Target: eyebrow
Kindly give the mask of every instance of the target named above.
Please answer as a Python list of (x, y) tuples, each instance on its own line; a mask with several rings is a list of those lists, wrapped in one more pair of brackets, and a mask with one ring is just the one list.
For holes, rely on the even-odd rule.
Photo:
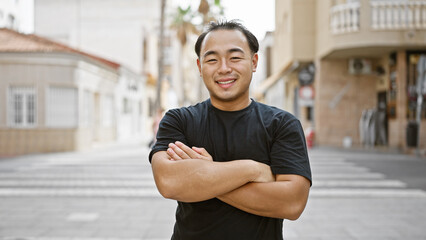
[[(210, 50), (208, 51), (203, 54), (203, 58), (205, 58), (210, 55), (214, 55), (218, 53), (219, 52), (212, 50)], [(242, 49), (238, 48), (232, 48), (227, 51), (228, 53), (239, 52), (244, 54), (245, 53)]]

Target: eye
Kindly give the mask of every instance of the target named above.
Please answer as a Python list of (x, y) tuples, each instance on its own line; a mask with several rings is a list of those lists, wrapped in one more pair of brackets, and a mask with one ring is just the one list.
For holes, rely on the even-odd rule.
[(209, 63), (210, 63), (218, 61), (215, 59), (209, 59), (205, 61)]

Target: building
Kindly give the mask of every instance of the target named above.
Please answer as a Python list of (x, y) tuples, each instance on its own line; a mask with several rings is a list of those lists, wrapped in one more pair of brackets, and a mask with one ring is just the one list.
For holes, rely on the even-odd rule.
[[(273, 32), (266, 32), (264, 38), (259, 41), (258, 59), (258, 63), (256, 71), (253, 75), (250, 90), (250, 95), (255, 98), (263, 97), (263, 95), (257, 96), (256, 94), (262, 85), (262, 80), (266, 79), (272, 75), (272, 58), (273, 36)], [(274, 103), (275, 106), (283, 108), (280, 101)], [(269, 96), (277, 96), (281, 94), (269, 94)], [(268, 103), (269, 102), (275, 102), (269, 99)]]
[[(142, 104), (142, 110), (148, 117), (145, 122), (144, 131), (145, 138), (150, 139), (152, 131), (152, 119), (157, 98), (156, 93), (156, 84), (159, 73), (158, 68), (161, 1), (144, 0), (132, 1), (74, 0), (34, 0), (34, 14), (35, 24), (34, 29), (36, 34), (69, 45), (73, 47), (117, 62), (145, 78), (151, 79), (145, 87), (144, 100)], [(170, 23), (166, 21), (164, 27), (164, 41), (163, 93), (162, 104), (164, 109), (175, 107), (184, 102), (183, 85), (184, 81), (182, 78), (185, 65), (180, 54), (181, 50), (174, 33), (170, 31)], [(168, 3), (165, 10), (166, 18), (171, 16), (170, 12), (174, 6)]]
[(142, 102), (144, 79), (130, 70), (119, 64), (102, 58), (35, 35), (25, 35), (9, 29), (1, 28), (0, 34), (0, 156), (7, 156), (43, 152), (69, 151), (87, 149), (97, 143), (105, 143), (132, 136), (141, 136), (143, 121)]
[(417, 136), (420, 142), (420, 149), (426, 150), (426, 108), (424, 103), (420, 113), (421, 117), (420, 132), (413, 123), (417, 112), (416, 103), (417, 99), (416, 86), (420, 76), (418, 63), (420, 58), (426, 54), (426, 1), (392, 0), (297, 0), (281, 1), (276, 0), (276, 30), (274, 35), (273, 58), (273, 75), (264, 81), (257, 94), (266, 100), (272, 94), (276, 83), (283, 82), (284, 109), (294, 113), (301, 121), (305, 128), (311, 127), (315, 128), (315, 144), (329, 146), (362, 147), (383, 146), (388, 149), (407, 151), (412, 150)]

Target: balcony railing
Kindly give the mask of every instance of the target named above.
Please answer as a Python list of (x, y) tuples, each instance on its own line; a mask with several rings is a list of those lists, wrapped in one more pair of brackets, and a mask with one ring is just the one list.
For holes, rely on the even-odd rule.
[(359, 19), (360, 14), (359, 10), (360, 10), (360, 2), (353, 2), (351, 3), (341, 4), (332, 7), (330, 12), (331, 16), (331, 32), (334, 34), (353, 32), (358, 31), (360, 26), (360, 17)]
[(376, 30), (389, 30), (422, 29), (426, 29), (426, 1), (371, 1), (371, 14), (372, 18), (371, 27)]
[[(370, 8), (371, 20), (370, 25), (373, 30), (399, 30), (422, 29), (426, 29), (426, 1), (382, 0), (370, 0)], [(351, 2), (338, 5), (332, 7), (330, 13), (330, 26), (332, 34), (338, 34), (360, 31), (360, 2)]]

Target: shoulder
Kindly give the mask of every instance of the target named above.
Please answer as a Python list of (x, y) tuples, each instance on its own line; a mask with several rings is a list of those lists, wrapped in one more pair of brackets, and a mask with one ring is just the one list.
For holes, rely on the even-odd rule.
[(199, 117), (204, 115), (205, 112), (209, 110), (209, 106), (208, 101), (207, 99), (206, 101), (198, 103), (197, 104), (185, 107), (177, 108), (168, 110), (165, 115), (166, 118), (176, 118), (181, 120), (186, 119), (199, 118)]
[(299, 122), (299, 120), (292, 114), (282, 109), (272, 106), (258, 102), (255, 102), (256, 104), (257, 111), (265, 118), (273, 122), (277, 122), (280, 124), (288, 124), (294, 122)]

